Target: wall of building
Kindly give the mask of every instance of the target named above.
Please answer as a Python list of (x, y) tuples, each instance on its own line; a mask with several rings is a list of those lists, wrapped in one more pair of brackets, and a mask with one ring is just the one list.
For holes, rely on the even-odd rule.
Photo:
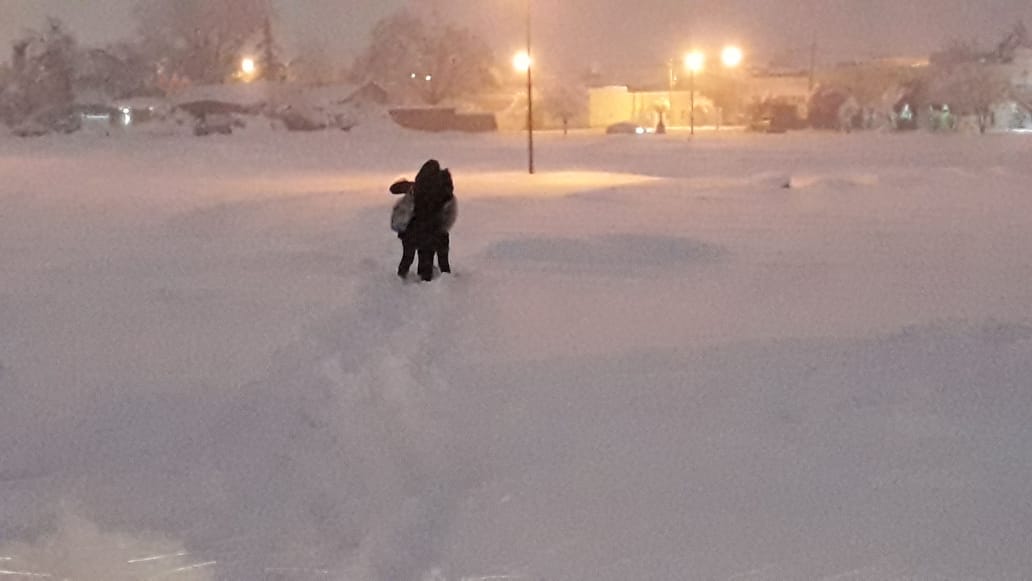
[[(663, 118), (668, 127), (688, 126), (690, 124), (691, 96), (690, 91), (631, 91), (625, 86), (595, 88), (589, 91), (589, 122), (591, 128), (604, 128), (616, 123), (629, 121), (647, 127), (655, 127), (659, 120), (658, 106), (669, 111)], [(719, 120), (715, 108), (710, 100), (702, 96), (697, 92), (695, 96), (696, 125), (716, 124)]]
[(753, 76), (745, 79), (743, 85), (743, 97), (746, 102), (763, 101), (771, 99), (805, 103), (810, 97), (810, 84), (808, 76)]
[(589, 127), (598, 128), (606, 127), (615, 123), (626, 121), (631, 121), (634, 105), (633, 97), (626, 86), (611, 86), (607, 87), (589, 89)]

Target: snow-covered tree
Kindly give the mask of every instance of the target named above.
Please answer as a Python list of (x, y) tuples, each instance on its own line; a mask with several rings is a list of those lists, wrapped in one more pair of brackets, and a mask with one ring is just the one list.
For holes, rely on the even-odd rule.
[(267, 16), (262, 26), (260, 39), (256, 48), (257, 60), (258, 77), (268, 81), (279, 82), (286, 80), (287, 73), (286, 66), (280, 56), (281, 50), (274, 38), (271, 19)]
[(134, 12), (142, 46), (156, 60), (161, 74), (168, 78), (179, 78), (198, 83), (220, 83), (231, 77), (238, 67), (243, 49), (257, 39), (272, 12), (270, 0), (140, 0)]
[(1006, 62), (1013, 47), (1025, 42), (1026, 33), (1020, 24), (994, 51), (979, 50), (974, 43), (953, 41), (945, 48), (932, 56), (926, 93), (930, 103), (936, 105), (946, 105), (955, 116), (975, 116), (980, 132), (985, 133), (992, 123), (993, 107), (1009, 96), (1011, 87), (1007, 73), (1001, 63)]
[(315, 85), (323, 85), (331, 83), (341, 77), (340, 63), (334, 62), (325, 46), (317, 41), (311, 40), (303, 43), (297, 51), (297, 55), (291, 62), (289, 68), (289, 78), (293, 81)]
[(436, 105), (448, 99), (479, 92), (495, 86), (493, 54), (484, 40), (470, 30), (441, 22), (436, 15), (424, 15), (409, 9), (404, 9), (380, 21), (374, 28), (370, 45), (356, 61), (353, 72), (356, 82), (375, 81), (391, 93), (415, 97), (427, 104)]
[(855, 105), (859, 111), (860, 128), (871, 129), (875, 123), (886, 123), (890, 120), (895, 106), (908, 87), (928, 74), (923, 67), (897, 66), (880, 63), (860, 63), (839, 67), (820, 76), (822, 88), (836, 90), (855, 100)]
[(37, 111), (69, 106), (74, 100), (73, 84), (75, 72), (74, 66), (77, 47), (76, 41), (59, 20), (50, 18), (42, 31), (29, 31), (13, 44), (13, 69), (0, 97), (0, 113), (7, 124), (16, 123), (30, 116)]
[(87, 91), (105, 94), (113, 98), (119, 98), (154, 93), (156, 80), (154, 69), (149, 61), (136, 45), (128, 43), (118, 43), (106, 47), (81, 51), (77, 56), (76, 62), (75, 87), (77, 92)]
[(967, 62), (937, 69), (931, 85), (930, 96), (935, 101), (949, 106), (953, 113), (960, 116), (975, 116), (980, 133), (985, 133), (991, 125), (993, 107), (1007, 98), (1011, 86), (1006, 74), (994, 65), (978, 62)]

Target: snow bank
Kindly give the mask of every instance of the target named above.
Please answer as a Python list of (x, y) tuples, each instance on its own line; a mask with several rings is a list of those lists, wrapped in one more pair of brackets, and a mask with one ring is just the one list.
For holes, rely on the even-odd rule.
[(863, 186), (867, 187), (876, 186), (879, 180), (878, 176), (874, 174), (858, 174), (856, 175), (834, 176), (804, 175), (792, 176), (787, 182), (785, 187), (792, 189), (804, 189), (818, 186), (822, 186), (830, 188), (838, 188), (856, 186)]

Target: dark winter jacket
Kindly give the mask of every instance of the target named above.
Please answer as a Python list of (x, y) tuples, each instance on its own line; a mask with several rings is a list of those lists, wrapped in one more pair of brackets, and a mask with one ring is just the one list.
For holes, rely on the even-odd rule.
[(425, 246), (434, 244), (440, 234), (448, 231), (455, 221), (456, 207), (453, 184), (450, 172), (446, 169), (442, 169), (436, 160), (429, 160), (422, 167), (417, 175), (412, 191), (414, 199), (414, 208), (412, 218), (407, 228), (399, 236), (404, 242), (417, 246)]

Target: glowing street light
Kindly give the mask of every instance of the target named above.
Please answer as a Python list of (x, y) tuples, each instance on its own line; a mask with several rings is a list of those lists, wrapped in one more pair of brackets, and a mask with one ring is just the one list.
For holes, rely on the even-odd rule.
[(744, 57), (743, 52), (738, 46), (726, 46), (721, 53), (721, 59), (724, 66), (728, 68), (737, 68), (742, 62)]
[(515, 63), (518, 69), (522, 68), (526, 71), (527, 91), (527, 119), (528, 141), (528, 174), (532, 175), (535, 173), (534, 156), (533, 105), (533, 85), (532, 76), (533, 64), (531, 43), (532, 37), (532, 0), (525, 0), (525, 20), (526, 46), (521, 59), (519, 54)]
[(526, 48), (514, 58), (513, 63), (516, 69), (526, 74), (527, 94), (527, 120), (528, 142), (528, 174), (535, 174), (534, 157), (533, 99), (533, 82), (532, 78), (533, 62), (531, 46), (532, 34), (532, 0), (525, 0), (525, 14)]
[(249, 76), (253, 76), (257, 71), (257, 65), (255, 60), (251, 57), (244, 57), (241, 62), (241, 71), (244, 75)]
[(525, 73), (530, 69), (533, 63), (530, 55), (525, 51), (520, 51), (514, 56), (513, 65), (518, 72)]
[(705, 54), (699, 51), (692, 51), (685, 56), (684, 61), (685, 68), (689, 71), (690, 75), (690, 135), (694, 136), (695, 122), (695, 78), (696, 74), (704, 69), (705, 63)]
[(700, 73), (704, 68), (706, 59), (705, 54), (699, 51), (693, 51), (685, 55), (684, 62), (685, 69), (692, 73)]

